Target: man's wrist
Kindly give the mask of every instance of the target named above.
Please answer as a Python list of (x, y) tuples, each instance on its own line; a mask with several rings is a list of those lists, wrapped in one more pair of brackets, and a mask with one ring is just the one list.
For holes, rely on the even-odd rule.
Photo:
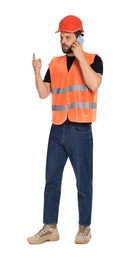
[(37, 71), (39, 72), (35, 71), (35, 77), (41, 77), (41, 72), (39, 71)]

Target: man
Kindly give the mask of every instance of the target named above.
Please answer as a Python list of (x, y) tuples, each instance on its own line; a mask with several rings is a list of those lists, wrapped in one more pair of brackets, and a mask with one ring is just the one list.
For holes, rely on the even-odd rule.
[(69, 158), (75, 173), (78, 196), (79, 224), (79, 229), (75, 238), (75, 243), (82, 244), (88, 243), (91, 237), (91, 232), (92, 198), (93, 155), (92, 122), (96, 121), (97, 93), (102, 80), (103, 66), (101, 58), (97, 55), (84, 52), (82, 45), (78, 40), (78, 36), (83, 37), (84, 28), (83, 30), (82, 21), (77, 17), (73, 15), (68, 15), (61, 20), (57, 32), (60, 32), (60, 39), (62, 50), (66, 55), (53, 58), (50, 63), (46, 74), (43, 81), (41, 75), (41, 60), (36, 58), (34, 53), (33, 56), (33, 65), (37, 90), (41, 99), (47, 98), (50, 93), (52, 94), (52, 125), (49, 137), (46, 166), (46, 181), (44, 195), (44, 205), (43, 222), (44, 224), (41, 230), (33, 236), (28, 238), (28, 242), (31, 244), (39, 244), (48, 241), (55, 241), (59, 239), (59, 235), (57, 227), (62, 178), (64, 167), (68, 158)]

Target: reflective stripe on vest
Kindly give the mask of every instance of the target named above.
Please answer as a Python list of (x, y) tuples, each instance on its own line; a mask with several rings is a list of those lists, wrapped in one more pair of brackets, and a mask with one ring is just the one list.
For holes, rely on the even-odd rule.
[(63, 106), (59, 105), (52, 105), (52, 111), (65, 111), (70, 109), (81, 108), (79, 109), (88, 108), (96, 109), (97, 105), (97, 103), (91, 103), (87, 102), (85, 103), (76, 103), (68, 104), (68, 106), (65, 106), (61, 105)]
[(83, 91), (88, 90), (88, 87), (85, 85), (72, 85), (74, 86), (69, 86), (66, 88), (53, 88), (52, 90), (52, 94), (65, 94), (66, 92), (77, 91)]

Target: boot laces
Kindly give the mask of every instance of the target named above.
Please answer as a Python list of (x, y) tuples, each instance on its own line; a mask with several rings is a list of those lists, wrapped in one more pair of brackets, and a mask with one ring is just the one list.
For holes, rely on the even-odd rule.
[(82, 231), (79, 229), (78, 233), (84, 236), (85, 237), (88, 235), (89, 231), (90, 230), (88, 226), (84, 228), (86, 229), (83, 231)]
[(84, 236), (87, 236), (89, 232), (89, 227), (86, 227), (83, 233)]
[(39, 231), (36, 235), (40, 236), (40, 235), (44, 234), (49, 230), (50, 226), (51, 225), (46, 225), (46, 223), (40, 231), (39, 229)]

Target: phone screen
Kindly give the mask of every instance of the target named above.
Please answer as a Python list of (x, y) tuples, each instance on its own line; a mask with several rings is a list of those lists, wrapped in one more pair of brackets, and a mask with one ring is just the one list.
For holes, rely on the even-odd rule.
[(77, 41), (80, 42), (81, 46), (83, 44), (84, 40), (82, 36), (80, 34), (77, 38)]

